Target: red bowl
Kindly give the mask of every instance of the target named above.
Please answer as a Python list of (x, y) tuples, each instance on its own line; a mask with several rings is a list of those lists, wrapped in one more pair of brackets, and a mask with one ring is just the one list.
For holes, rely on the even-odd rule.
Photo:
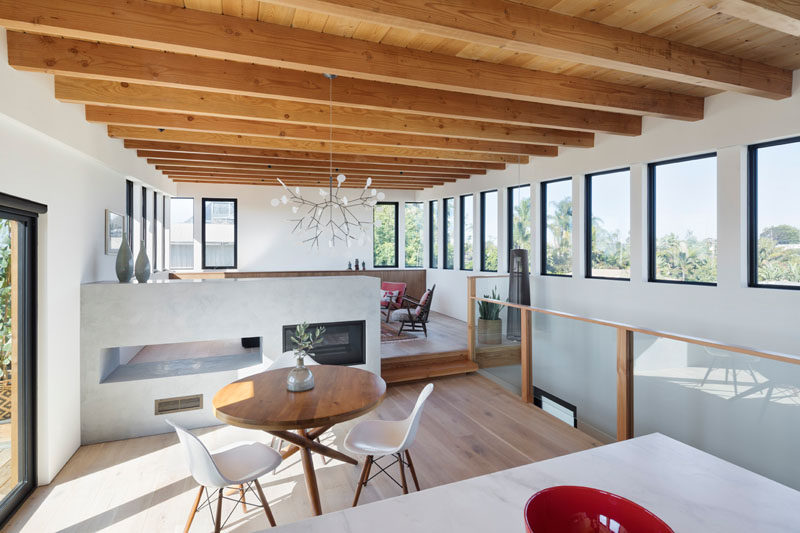
[(532, 533), (674, 533), (672, 529), (654, 514), (632, 501), (602, 490), (578, 486), (555, 486), (537, 492), (526, 503), (524, 511), (526, 531)]

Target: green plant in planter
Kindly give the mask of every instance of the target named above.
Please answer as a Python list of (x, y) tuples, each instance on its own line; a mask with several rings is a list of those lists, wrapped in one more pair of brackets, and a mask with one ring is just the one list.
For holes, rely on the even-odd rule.
[(317, 327), (313, 332), (308, 329), (308, 323), (305, 322), (296, 326), (295, 334), (290, 338), (295, 347), (294, 350), (296, 354), (312, 355), (312, 349), (323, 341), (325, 331), (325, 327)]
[[(479, 309), (479, 318), (485, 320), (499, 320), (499, 317), (502, 305), (495, 303), (483, 301), (479, 301), (478, 307)], [(492, 291), (491, 295), (485, 294), (484, 298), (496, 300), (500, 300), (500, 295), (495, 286)]]

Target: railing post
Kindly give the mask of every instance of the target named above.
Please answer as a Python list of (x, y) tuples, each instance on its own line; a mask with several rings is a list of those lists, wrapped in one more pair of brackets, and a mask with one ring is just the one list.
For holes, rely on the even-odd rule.
[(532, 371), (532, 347), (533, 343), (532, 334), (532, 312), (528, 309), (522, 308), (520, 313), (521, 325), (521, 342), (520, 346), (521, 354), (521, 397), (524, 403), (533, 403)]
[(633, 382), (634, 378), (633, 343), (633, 331), (618, 326), (617, 331), (617, 441), (626, 440), (632, 438), (634, 433), (633, 420)]
[(468, 338), (467, 340), (469, 357), (471, 361), (476, 361), (476, 334), (475, 313), (476, 279), (473, 275), (466, 278), (468, 284), (467, 293), (467, 326)]

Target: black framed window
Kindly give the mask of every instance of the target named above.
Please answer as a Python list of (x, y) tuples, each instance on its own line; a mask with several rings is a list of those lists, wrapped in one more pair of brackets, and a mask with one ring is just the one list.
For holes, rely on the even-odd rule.
[(572, 181), (570, 177), (541, 183), (541, 225), (542, 229), (541, 250), (541, 271), (543, 275), (566, 276), (572, 276), (572, 232), (573, 220)]
[(586, 201), (586, 278), (630, 280), (630, 168), (587, 174), (585, 193)]
[(169, 268), (174, 269), (194, 269), (194, 199), (190, 197), (170, 197), (170, 219)]
[(443, 199), (443, 207), (444, 211), (443, 222), (443, 232), (442, 230), (444, 249), (444, 269), (454, 269), (455, 236), (453, 232), (453, 228), (455, 221), (455, 201), (453, 197)]
[(166, 228), (167, 224), (166, 219), (166, 195), (162, 194), (161, 211), (161, 265), (162, 269), (167, 269), (166, 248)]
[(202, 198), (202, 234), (201, 238), (202, 250), (202, 269), (210, 269), (237, 268), (237, 229), (238, 223), (236, 199), (216, 198)]
[(126, 208), (127, 228), (129, 245), (132, 251), (133, 249), (133, 234), (134, 212), (134, 183), (130, 180), (126, 180)]
[(383, 267), (397, 268), (398, 264), (398, 202), (378, 202), (373, 209), (374, 224), (373, 225), (373, 264), (374, 268)]
[(516, 249), (523, 249), (528, 250), (529, 256), (529, 261), (531, 261), (531, 189), (530, 185), (518, 185), (507, 189), (507, 230), (508, 234), (507, 247), (508, 266), (510, 267), (510, 262), (511, 250)]
[(715, 285), (717, 280), (717, 170), (716, 154), (712, 153), (648, 164), (648, 280), (655, 282), (684, 283), (703, 285)]
[(153, 271), (158, 270), (158, 229), (159, 225), (158, 208), (158, 193), (153, 190), (153, 210), (152, 239), (152, 259)]
[(147, 215), (147, 190), (143, 185), (141, 188), (141, 229), (140, 244), (146, 251), (147, 249), (148, 222)]
[(438, 200), (431, 200), (429, 203), (429, 268), (439, 268), (438, 245)]
[(800, 181), (796, 170), (800, 167), (800, 136), (749, 146), (748, 197), (749, 285), (755, 287), (800, 289), (800, 211), (797, 206), (800, 195)]
[(474, 216), (474, 202), (472, 194), (460, 196), (460, 268), (463, 270), (473, 270)]
[(405, 231), (405, 259), (404, 264), (406, 268), (419, 268), (423, 266), (423, 244), (424, 222), (424, 202), (405, 202), (404, 207)]
[(480, 270), (486, 272), (496, 272), (498, 268), (498, 190), (484, 191), (480, 193), (480, 229), (481, 257)]

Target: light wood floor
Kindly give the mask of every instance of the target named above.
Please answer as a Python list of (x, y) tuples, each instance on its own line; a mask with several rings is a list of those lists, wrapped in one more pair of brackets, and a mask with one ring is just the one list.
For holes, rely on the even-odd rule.
[[(165, 531), (181, 531), (196, 490), (195, 482), (190, 478), (175, 434), (160, 435), (81, 447), (49, 486), (39, 487), (12, 519), (4, 531), (12, 532)], [(428, 400), (412, 455), (423, 489), (586, 449), (600, 443), (513, 396), (481, 375), (472, 375), (435, 379), (436, 390)], [(309, 517), (307, 495), (297, 454), (280, 466), (276, 474), (265, 475), (261, 480), (279, 525)], [(324, 512), (347, 508), (351, 503), (360, 468), (333, 460), (325, 464), (319, 456), (314, 456)], [(410, 411), (424, 382), (390, 386), (385, 402), (370, 417), (399, 420)], [(196, 431), (211, 449), (241, 439), (269, 441), (269, 436), (263, 433), (221, 426)], [(224, 531), (244, 532), (265, 529), (268, 525), (262, 512), (248, 508), (246, 516), (238, 507)], [(385, 477), (378, 477), (363, 491), (361, 504), (399, 495), (401, 490)], [(337, 426), (323, 436), (323, 442), (339, 446), (353, 422)], [(195, 518), (192, 532), (211, 531), (213, 527), (205, 510)], [(223, 509), (226, 514), (233, 504), (229, 502)]]
[(381, 358), (458, 351), (467, 349), (467, 326), (465, 322), (440, 313), (431, 312), (429, 318), (427, 339), (422, 331), (409, 333), (418, 337), (412, 340), (404, 340), (396, 342), (381, 342)]

